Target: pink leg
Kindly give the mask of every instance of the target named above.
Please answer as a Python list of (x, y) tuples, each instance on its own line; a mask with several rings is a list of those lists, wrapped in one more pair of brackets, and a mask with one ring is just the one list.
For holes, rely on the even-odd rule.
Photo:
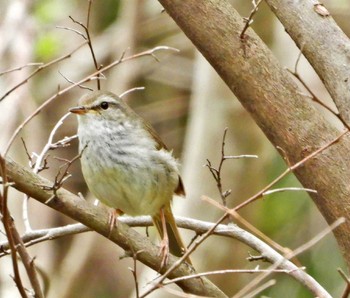
[(109, 212), (108, 222), (109, 226), (109, 231), (108, 238), (110, 238), (113, 228), (117, 226), (117, 217), (123, 215), (123, 211), (122, 211), (119, 209), (113, 209), (110, 211)]
[(160, 250), (159, 254), (160, 254), (162, 258), (161, 265), (161, 269), (167, 263), (169, 255), (169, 240), (167, 232), (165, 216), (163, 207), (162, 209), (161, 207), (160, 214), (162, 224), (163, 236), (160, 245)]

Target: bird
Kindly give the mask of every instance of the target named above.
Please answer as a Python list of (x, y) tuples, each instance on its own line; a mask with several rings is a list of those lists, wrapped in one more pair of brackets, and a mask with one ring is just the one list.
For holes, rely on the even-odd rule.
[[(155, 226), (161, 238), (160, 255), (162, 254), (161, 267), (167, 262), (169, 252), (180, 258), (186, 251), (186, 247), (180, 235), (171, 207), (171, 203), (174, 195), (185, 196), (184, 185), (179, 172), (179, 163), (173, 156), (151, 125), (128, 106), (126, 102), (112, 92), (106, 91), (94, 91), (83, 96), (79, 101), (78, 106), (71, 108), (70, 112), (77, 115), (78, 125), (79, 150), (81, 154), (81, 167), (84, 178), (91, 193), (102, 203), (114, 209), (115, 216), (125, 214), (132, 216), (150, 215)], [(192, 266), (191, 260), (188, 256), (186, 260)], [(113, 215), (110, 220), (113, 229)]]

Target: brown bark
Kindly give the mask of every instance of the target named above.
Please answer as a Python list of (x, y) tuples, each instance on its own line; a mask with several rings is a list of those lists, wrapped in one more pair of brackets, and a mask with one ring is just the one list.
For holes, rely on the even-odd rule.
[[(290, 163), (295, 163), (336, 137), (340, 132), (320, 114), (300, 92), (288, 73), (279, 64), (271, 52), (255, 33), (249, 28), (243, 41), (239, 37), (243, 27), (243, 20), (230, 4), (222, 0), (158, 0), (169, 14), (198, 49), (207, 59), (249, 112), (266, 135), (273, 144), (283, 149)], [(337, 143), (305, 164), (296, 174), (301, 183), (306, 187), (317, 190), (317, 194), (312, 195), (313, 200), (329, 223), (343, 216), (349, 220), (334, 232), (349, 267), (350, 255), (348, 248), (350, 244), (350, 189), (349, 185), (350, 177), (350, 161), (348, 154), (350, 143), (349, 136), (345, 136)], [(322, 51), (321, 47), (314, 51)], [(321, 36), (314, 36), (315, 40)]]
[(350, 126), (350, 107), (348, 98), (350, 87), (350, 70), (349, 66), (350, 48), (349, 38), (344, 33), (335, 22), (331, 16), (323, 16), (316, 12), (318, 3), (314, 1), (299, 1), (301, 2), (290, 1), (286, 6), (286, 2), (281, 0), (267, 0), (266, 2), (284, 26), (286, 31), (295, 42), (320, 77), (328, 91), (332, 97), (339, 111), (341, 118)]
[[(34, 198), (44, 204), (80, 222), (108, 238), (128, 252), (139, 252), (137, 255), (138, 260), (158, 272), (160, 267), (159, 248), (153, 245), (147, 238), (142, 236), (134, 230), (121, 222), (117, 222), (117, 228), (110, 233), (108, 224), (109, 212), (105, 207), (95, 206), (62, 188), (58, 189), (55, 196), (50, 188), (53, 183), (35, 174), (11, 160), (7, 158), (6, 163), (7, 176), (10, 182), (14, 182), (14, 187), (18, 190)], [(185, 280), (177, 283), (185, 292), (203, 296), (216, 297), (227, 297), (224, 293), (213, 284), (205, 278)], [(186, 264), (182, 264), (170, 274), (168, 278), (172, 278), (189, 275), (193, 273), (191, 268)], [(164, 272), (177, 260), (170, 255), (167, 266), (159, 271)], [(2, 173), (0, 169), (0, 177)]]

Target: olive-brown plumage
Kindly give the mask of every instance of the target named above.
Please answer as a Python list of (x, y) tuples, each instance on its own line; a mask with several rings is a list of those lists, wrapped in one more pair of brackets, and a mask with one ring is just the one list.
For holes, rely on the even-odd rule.
[(151, 126), (139, 116), (120, 98), (111, 92), (95, 91), (81, 98), (78, 106), (69, 110), (78, 116), (78, 124), (79, 147), (82, 152), (81, 161), (83, 175), (92, 194), (103, 203), (122, 212), (132, 216), (143, 215), (151, 215), (155, 225), (162, 238), (166, 235), (163, 230), (161, 218), (163, 213), (167, 224), (167, 232), (169, 239), (170, 252), (179, 257), (186, 250), (180, 236), (172, 213), (170, 204), (174, 193), (181, 195), (185, 194), (183, 184), (180, 177), (177, 162)]

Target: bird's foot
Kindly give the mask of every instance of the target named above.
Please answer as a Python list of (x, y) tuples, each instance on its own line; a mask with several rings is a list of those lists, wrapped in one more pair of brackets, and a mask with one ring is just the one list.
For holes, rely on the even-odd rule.
[(169, 242), (167, 238), (165, 237), (161, 240), (160, 245), (159, 254), (161, 257), (161, 262), (160, 269), (164, 268), (164, 265), (165, 267), (167, 263), (169, 258)]
[(120, 209), (113, 209), (109, 211), (108, 223), (109, 225), (109, 231), (108, 238), (110, 238), (112, 232), (114, 227), (117, 227), (118, 222), (117, 217), (118, 217), (124, 214), (123, 213)]

